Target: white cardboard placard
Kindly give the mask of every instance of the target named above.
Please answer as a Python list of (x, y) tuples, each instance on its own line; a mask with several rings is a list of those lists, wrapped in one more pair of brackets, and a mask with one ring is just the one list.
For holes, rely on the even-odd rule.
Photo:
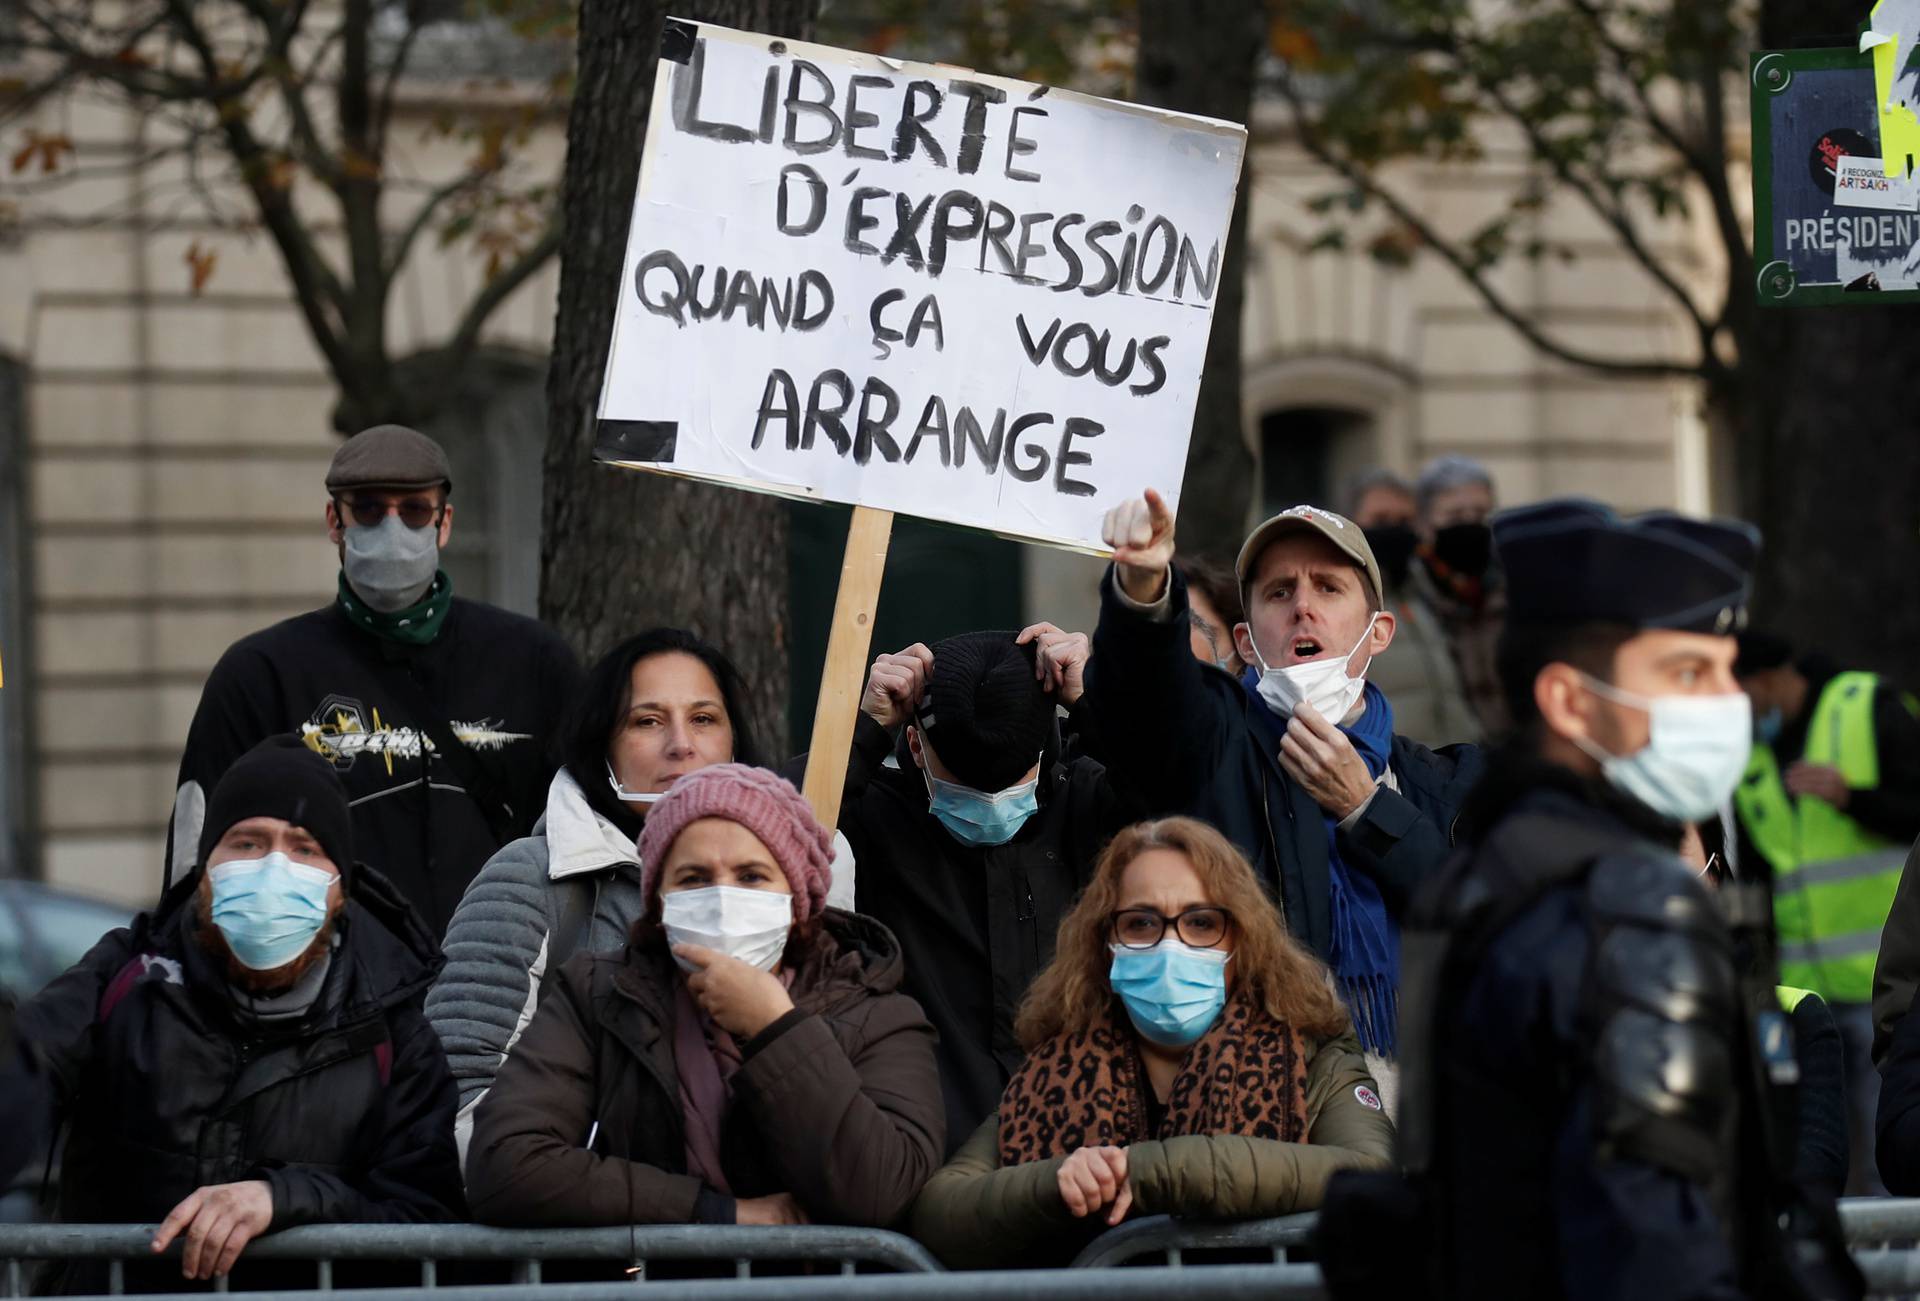
[(1245, 141), (1242, 127), (945, 66), (919, 64), (672, 19), (663, 41), (600, 408), (599, 460), (762, 491), (881, 508), (1075, 549), (1101, 550), (1100, 520), (1108, 508), (1152, 485), (1177, 502)]

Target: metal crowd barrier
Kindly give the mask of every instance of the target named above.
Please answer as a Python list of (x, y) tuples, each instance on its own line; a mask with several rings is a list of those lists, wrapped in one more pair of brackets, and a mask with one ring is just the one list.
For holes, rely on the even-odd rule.
[(1188, 1261), (1188, 1254), (1259, 1252), (1265, 1254), (1271, 1264), (1286, 1264), (1288, 1249), (1309, 1244), (1318, 1216), (1310, 1213), (1270, 1219), (1226, 1222), (1191, 1222), (1160, 1215), (1126, 1223), (1099, 1236), (1073, 1262), (1074, 1268), (1100, 1268), (1138, 1263), (1154, 1258), (1152, 1262), (1176, 1268), (1205, 1261)]
[[(1227, 1266), (1177, 1271), (1146, 1269), (1046, 1270), (964, 1273), (863, 1275), (847, 1278), (797, 1277), (645, 1283), (643, 1295), (650, 1301), (880, 1301), (893, 1298), (926, 1301), (1182, 1301), (1327, 1301), (1318, 1270), (1310, 1266)], [(635, 1287), (628, 1282), (504, 1287), (451, 1287), (431, 1290), (411, 1288), (355, 1290), (354, 1301), (632, 1301)], [(313, 1294), (297, 1292), (237, 1292), (252, 1301), (303, 1301)]]
[[(1325, 1295), (1317, 1267), (1289, 1261), (1288, 1252), (1309, 1245), (1317, 1216), (1307, 1214), (1265, 1220), (1208, 1223), (1152, 1216), (1109, 1230), (1083, 1250), (1070, 1269), (946, 1274), (924, 1246), (896, 1232), (838, 1227), (657, 1226), (629, 1228), (498, 1229), (474, 1225), (323, 1225), (286, 1230), (249, 1243), (243, 1260), (313, 1262), (315, 1290), (333, 1290), (335, 1262), (394, 1262), (419, 1271), (420, 1287), (351, 1288), (356, 1301), (451, 1301), (508, 1296), (534, 1301), (585, 1301), (630, 1296), (633, 1283), (645, 1282), (651, 1298), (758, 1301), (771, 1296), (844, 1300), (895, 1295), (932, 1301), (950, 1297), (1097, 1299), (1267, 1296), (1312, 1299)], [(107, 1262), (109, 1292), (123, 1292), (126, 1263), (151, 1261), (149, 1226), (0, 1224), (0, 1295), (26, 1295), (27, 1261), (94, 1260)], [(1846, 1238), (1876, 1297), (1920, 1293), (1920, 1198), (1843, 1200), (1839, 1211)], [(601, 1262), (625, 1266), (633, 1277), (624, 1283), (542, 1283), (543, 1263)], [(438, 1286), (441, 1264), (510, 1264), (512, 1284)], [(649, 1266), (668, 1263), (732, 1266), (732, 1279), (649, 1279)], [(833, 1277), (756, 1273), (755, 1265), (832, 1266)], [(258, 1301), (310, 1293), (249, 1292)], [(1245, 1263), (1248, 1254), (1265, 1257), (1265, 1263)], [(1170, 1268), (1116, 1268), (1140, 1263)], [(1208, 1263), (1224, 1254), (1231, 1263)]]
[[(333, 1290), (333, 1266), (336, 1261), (394, 1262), (419, 1268), (421, 1287), (451, 1297), (463, 1289), (436, 1289), (439, 1264), (455, 1262), (510, 1262), (515, 1283), (539, 1284), (544, 1262), (610, 1262), (628, 1267), (634, 1281), (644, 1281), (650, 1264), (669, 1261), (732, 1264), (738, 1279), (752, 1279), (755, 1262), (834, 1264), (843, 1277), (871, 1269), (899, 1274), (939, 1271), (940, 1265), (922, 1245), (898, 1233), (833, 1226), (670, 1226), (534, 1229), (499, 1229), (476, 1225), (335, 1224), (298, 1227), (249, 1242), (243, 1261), (313, 1261), (316, 1290)], [(116, 1295), (124, 1290), (125, 1264), (159, 1259), (149, 1250), (155, 1226), (29, 1224), (0, 1226), (0, 1295), (26, 1296), (26, 1261), (99, 1260), (107, 1262), (109, 1292)], [(178, 1259), (182, 1244), (176, 1239), (165, 1258)], [(357, 1298), (387, 1289), (353, 1289)], [(215, 1290), (225, 1290), (225, 1280), (215, 1280)]]

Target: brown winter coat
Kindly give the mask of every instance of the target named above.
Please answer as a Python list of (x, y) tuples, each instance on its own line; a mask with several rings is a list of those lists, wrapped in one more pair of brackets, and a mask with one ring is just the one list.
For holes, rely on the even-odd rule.
[[(500, 1225), (543, 1226), (730, 1221), (733, 1204), (686, 1173), (684, 1125), (673, 1054), (674, 966), (661, 939), (613, 953), (577, 955), (558, 971), (478, 1111), (465, 1171), (474, 1219)], [(814, 952), (794, 973), (794, 1010), (744, 1044), (722, 1141), (722, 1160), (735, 1197), (791, 1193), (813, 1222), (883, 1227), (902, 1217), (944, 1152), (944, 1111), (934, 1054), (934, 1033), (915, 1001), (897, 992), (905, 964), (891, 932), (868, 917), (828, 910)]]
[[(1191, 1218), (1269, 1217), (1319, 1208), (1330, 1176), (1342, 1169), (1382, 1170), (1392, 1163), (1394, 1134), (1356, 1039), (1348, 1035), (1318, 1045), (1307, 1069), (1308, 1142), (1301, 1145), (1234, 1135), (1193, 1135), (1136, 1143), (1128, 1147), (1128, 1179), (1134, 1198), (1131, 1216), (1166, 1214)], [(1063, 1263), (1106, 1227), (1104, 1213), (1078, 1219), (1067, 1210), (1056, 1185), (1063, 1157), (1000, 1168), (998, 1115), (989, 1118), (927, 1185), (913, 1211), (911, 1232), (951, 1268), (994, 1268)]]

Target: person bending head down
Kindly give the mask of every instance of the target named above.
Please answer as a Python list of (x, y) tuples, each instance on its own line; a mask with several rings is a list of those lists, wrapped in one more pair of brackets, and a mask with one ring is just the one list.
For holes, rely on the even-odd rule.
[(1385, 1167), (1392, 1156), (1392, 1129), (1325, 968), (1293, 941), (1246, 860), (1221, 834), (1195, 819), (1174, 818), (1134, 825), (1115, 838), (1078, 903), (1063, 921), (1054, 960), (1031, 986), (1017, 1025), (1028, 1058), (1006, 1088), (999, 1110), (929, 1184), (914, 1212), (914, 1232), (952, 1265), (1038, 1264), (1067, 1253), (1131, 1213), (1166, 1213), (1190, 1218), (1269, 1216), (1314, 1208), (1335, 1169)]
[(551, 978), (536, 1014), (477, 1111), (467, 1170), (474, 1214), (485, 1222), (514, 1225), (826, 1222), (881, 1226), (902, 1213), (938, 1160), (945, 1136), (932, 1030), (913, 1001), (896, 992), (905, 963), (892, 934), (872, 919), (826, 908), (831, 840), (794, 787), (769, 771), (722, 763), (683, 776), (649, 812), (639, 846), (645, 912), (621, 953), (576, 955)]

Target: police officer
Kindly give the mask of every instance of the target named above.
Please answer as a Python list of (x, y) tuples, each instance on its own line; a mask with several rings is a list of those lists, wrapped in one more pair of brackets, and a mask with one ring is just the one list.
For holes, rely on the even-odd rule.
[[(1756, 746), (1735, 798), (1740, 868), (1772, 879), (1783, 982), (1817, 992), (1831, 1005), (1846, 1044), (1852, 1164), (1849, 1192), (1857, 1196), (1881, 1193), (1873, 1162), (1873, 1119), (1877, 1085), (1870, 1058), (1875, 963), (1908, 848), (1920, 831), (1920, 723), (1906, 694), (1871, 672), (1843, 671), (1817, 654), (1796, 658), (1789, 643), (1764, 632), (1743, 634), (1735, 672), (1754, 704)], [(1910, 954), (1904, 965), (1909, 999), (1915, 974)]]
[[(1466, 849), (1414, 904), (1403, 955), (1401, 1127), (1413, 1198), (1371, 1198), (1425, 1229), (1432, 1250), (1399, 1252), (1432, 1272), (1403, 1293), (1452, 1297), (1679, 1297), (1848, 1295), (1858, 1283), (1831, 1236), (1812, 1252), (1787, 1251), (1781, 1216), (1800, 1233), (1824, 1221), (1790, 1192), (1791, 1100), (1779, 1092), (1795, 1073), (1790, 1035), (1765, 973), (1742, 976), (1735, 929), (1677, 854), (1685, 824), (1710, 817), (1731, 794), (1749, 755), (1752, 714), (1732, 672), (1759, 537), (1749, 526), (1655, 514), (1623, 519), (1598, 503), (1564, 499), (1501, 514), (1494, 525), (1511, 601), (1500, 653), (1502, 682), (1519, 726), (1463, 812)], [(1338, 1295), (1377, 1295), (1378, 1269), (1355, 1268), (1353, 1247), (1369, 1193), (1350, 1183), (1329, 1200), (1329, 1273)]]

